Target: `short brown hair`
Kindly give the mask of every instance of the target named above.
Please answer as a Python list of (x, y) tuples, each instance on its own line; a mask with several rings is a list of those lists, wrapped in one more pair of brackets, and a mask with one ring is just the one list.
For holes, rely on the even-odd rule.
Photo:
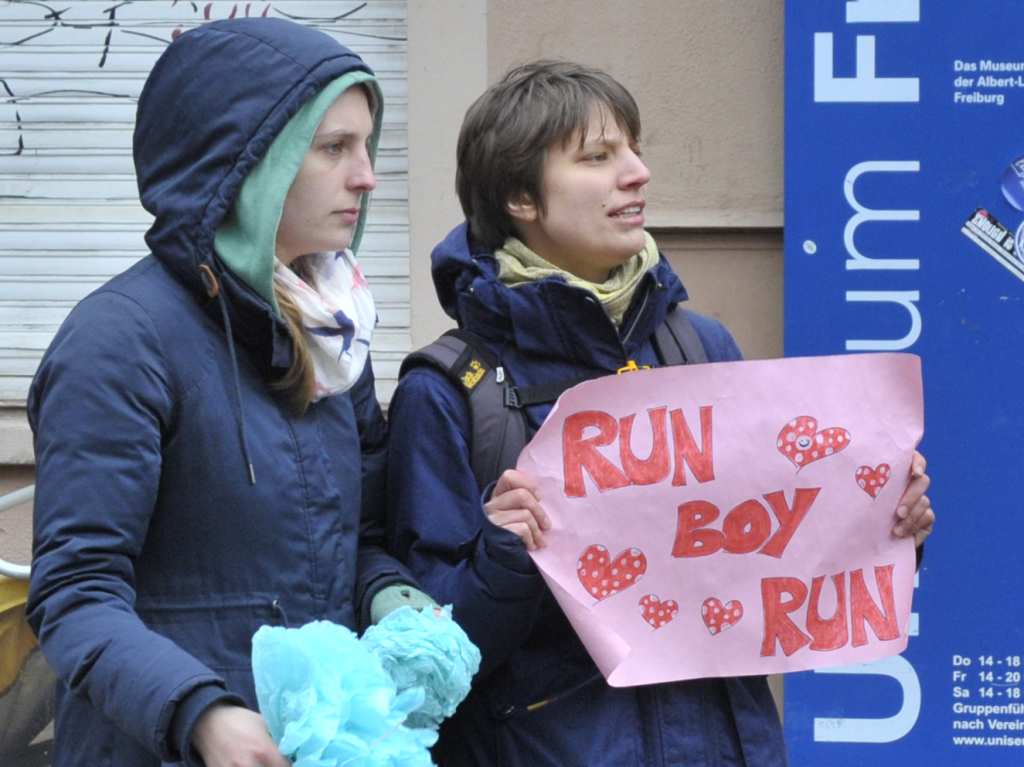
[(493, 250), (499, 248), (508, 237), (516, 234), (507, 203), (525, 195), (543, 211), (544, 203), (541, 185), (544, 162), (548, 148), (557, 143), (566, 144), (577, 134), (583, 143), (594, 104), (604, 105), (633, 141), (639, 141), (641, 125), (638, 106), (627, 89), (602, 70), (566, 61), (540, 60), (513, 69), (475, 101), (467, 112), (458, 138), (456, 189), (472, 235)]

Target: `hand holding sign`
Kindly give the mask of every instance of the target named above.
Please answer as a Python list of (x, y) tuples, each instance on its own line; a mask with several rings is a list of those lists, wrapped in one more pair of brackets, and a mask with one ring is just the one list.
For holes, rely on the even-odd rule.
[(528, 550), (532, 551), (547, 545), (542, 532), (550, 528), (551, 524), (541, 504), (538, 488), (531, 478), (520, 472), (513, 470), (507, 470), (498, 479), (490, 499), (484, 506), (485, 512), (492, 523), (505, 528), (518, 535)]
[(930, 485), (930, 479), (925, 472), (926, 462), (923, 456), (915, 449), (911, 472), (912, 479), (897, 508), (896, 515), (899, 520), (893, 528), (893, 535), (904, 536), (912, 535), (916, 546), (920, 546), (932, 531), (935, 518), (935, 514), (925, 493)]

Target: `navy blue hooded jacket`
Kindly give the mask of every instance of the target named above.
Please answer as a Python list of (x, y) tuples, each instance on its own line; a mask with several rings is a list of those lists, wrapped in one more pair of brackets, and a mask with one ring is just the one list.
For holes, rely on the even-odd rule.
[[(551, 594), (516, 535), (487, 521), (470, 463), (470, 414), (462, 393), (437, 370), (419, 366), (403, 376), (390, 408), (389, 541), (437, 601), (454, 604), (454, 616), (482, 651), (482, 666), (469, 697), (443, 726), (435, 754), (442, 767), (481, 765), (535, 767), (667, 765), (777, 767), (786, 763), (781, 726), (764, 677), (699, 680), (635, 688), (608, 687)], [(688, 296), (664, 258), (644, 276), (618, 329), (592, 294), (555, 276), (509, 288), (500, 282), (494, 253), (469, 238), (465, 224), (455, 229), (433, 252), (433, 277), (442, 306), (461, 326), (484, 340), (519, 387), (613, 373), (633, 359), (638, 365), (659, 365), (651, 338), (668, 311)], [(740, 352), (723, 325), (688, 312), (711, 362), (740, 359)], [(528, 419), (534, 431), (550, 411), (551, 403), (528, 407)]]
[(263, 623), (298, 626), (321, 618), (354, 628), (367, 622), (371, 598), (385, 586), (415, 581), (382, 547), (387, 431), (376, 398), (370, 364), (352, 389), (312, 404), (301, 418), (270, 387), (290, 366), (294, 348), (286, 324), (260, 295), (225, 267), (213, 250), (214, 236), (242, 183), (284, 126), (305, 102), (346, 71), (369, 70), (361, 59), (326, 35), (282, 20), (242, 19), (212, 23), (179, 37), (157, 62), (139, 102), (134, 157), (143, 205), (156, 217), (146, 239), (153, 253), (78, 304), (60, 330), (41, 363), (28, 400), (37, 458), (34, 556), (27, 617), (59, 679), (54, 765), (132, 767), (199, 758), (188, 746), (195, 721), (208, 706), (220, 700), (256, 707), (251, 665), (251, 637)]

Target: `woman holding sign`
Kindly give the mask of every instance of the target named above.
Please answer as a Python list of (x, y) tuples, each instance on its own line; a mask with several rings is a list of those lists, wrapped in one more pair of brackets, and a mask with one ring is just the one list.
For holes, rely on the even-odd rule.
[[(443, 730), (435, 753), (441, 765), (784, 765), (787, 759), (776, 708), (764, 677), (705, 679), (643, 687), (608, 687), (526, 553), (543, 545), (549, 524), (531, 479), (513, 470), (474, 475), (474, 459), (488, 447), (472, 443), (474, 428), (465, 392), (477, 384), (481, 372), (469, 369), (461, 382), (430, 366), (418, 366), (404, 375), (391, 406), (392, 440), (389, 467), (390, 542), (435, 597), (454, 604), (454, 614), (483, 652), (483, 663), (471, 694)], [(468, 111), (459, 137), (457, 189), (468, 221), (455, 229), (433, 252), (433, 276), (443, 308), (495, 358), (497, 373), (510, 375), (520, 390), (549, 391), (524, 407), (529, 431), (537, 430), (563, 386), (627, 367), (664, 364), (653, 337), (687, 293), (644, 228), (645, 190), (651, 174), (639, 156), (640, 120), (634, 99), (619, 83), (600, 71), (564, 62), (538, 62), (513, 71), (486, 92)], [(925, 496), (924, 459), (915, 458), (917, 477), (904, 497), (894, 530), (923, 540), (934, 518)], [(741, 354), (726, 329), (712, 319), (685, 313), (709, 361), (740, 360)], [(481, 503), (479, 486), (495, 483)]]

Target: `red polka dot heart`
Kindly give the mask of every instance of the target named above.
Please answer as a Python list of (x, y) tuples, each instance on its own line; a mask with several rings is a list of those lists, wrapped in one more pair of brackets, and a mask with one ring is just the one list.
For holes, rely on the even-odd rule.
[(631, 586), (642, 578), (647, 568), (647, 559), (640, 549), (633, 548), (622, 551), (613, 558), (609, 556), (608, 550), (604, 546), (595, 544), (587, 547), (581, 555), (577, 564), (577, 576), (588, 593), (600, 601)]
[(641, 599), (638, 605), (639, 612), (642, 616), (653, 628), (658, 629), (672, 621), (678, 613), (678, 605), (676, 601), (670, 599), (663, 602), (655, 595), (649, 594)]
[(710, 634), (715, 635), (725, 631), (740, 621), (743, 615), (743, 606), (738, 600), (732, 600), (724, 605), (718, 598), (709, 598), (704, 601), (701, 611), (704, 622)]
[(845, 449), (849, 445), (851, 438), (850, 433), (845, 429), (837, 427), (828, 427), (817, 431), (817, 420), (809, 416), (800, 416), (787, 423), (780, 432), (777, 439), (777, 449), (799, 468)]
[(858, 486), (873, 498), (876, 498), (878, 494), (887, 483), (891, 475), (891, 467), (887, 464), (883, 463), (874, 468), (867, 466), (860, 466), (856, 472), (856, 479)]

